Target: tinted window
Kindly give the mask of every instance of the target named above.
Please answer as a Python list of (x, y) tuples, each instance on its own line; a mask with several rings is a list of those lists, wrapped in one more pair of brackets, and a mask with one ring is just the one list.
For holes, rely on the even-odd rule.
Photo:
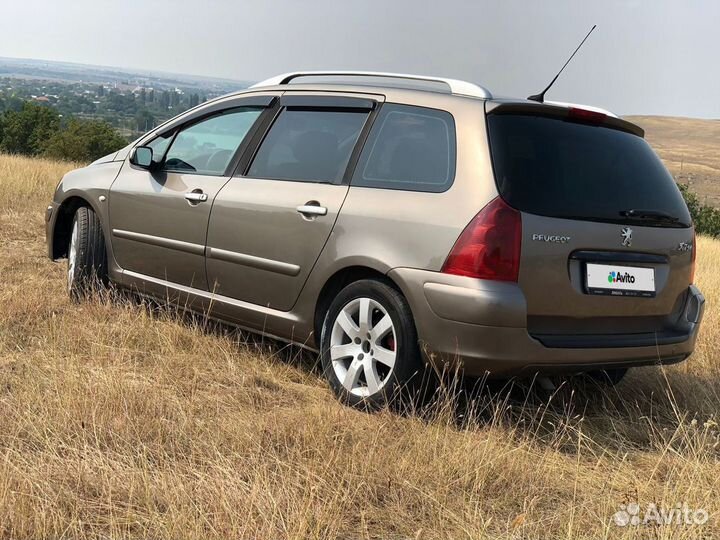
[[(622, 217), (621, 212), (633, 209), (660, 212), (678, 218), (677, 225), (687, 226), (691, 223), (689, 213), (672, 177), (646, 142), (639, 136), (607, 127), (573, 122), (561, 119), (513, 114), (488, 115), (488, 124), (493, 162), (498, 189), (502, 197), (513, 207), (530, 213), (561, 218), (584, 219), (622, 223), (639, 222)], [(667, 221), (654, 223), (646, 218), (638, 220), (647, 225), (670, 225)]]
[(211, 117), (189, 126), (178, 133), (167, 153), (164, 170), (211, 175), (223, 175), (226, 169), (239, 146), (257, 118), (262, 113), (263, 108), (242, 108), (228, 111), (222, 114)]
[(449, 113), (433, 109), (399, 105), (384, 105), (374, 125), (355, 172), (352, 184), (358, 186), (374, 187), (418, 191), (438, 192), (445, 191), (453, 183), (455, 164), (455, 132), (453, 118)]
[(285, 109), (274, 123), (260, 147), (248, 173), (250, 177), (290, 180), (313, 181), (339, 183), (342, 179), (351, 155), (367, 116), (367, 111), (363, 110), (352, 111)]

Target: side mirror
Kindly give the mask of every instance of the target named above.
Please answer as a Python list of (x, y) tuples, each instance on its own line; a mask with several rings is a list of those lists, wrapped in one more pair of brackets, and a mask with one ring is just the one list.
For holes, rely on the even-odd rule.
[(153, 159), (153, 152), (152, 148), (144, 146), (139, 146), (141, 147), (136, 147), (131, 155), (130, 160), (132, 164), (145, 169), (150, 169), (154, 166)]

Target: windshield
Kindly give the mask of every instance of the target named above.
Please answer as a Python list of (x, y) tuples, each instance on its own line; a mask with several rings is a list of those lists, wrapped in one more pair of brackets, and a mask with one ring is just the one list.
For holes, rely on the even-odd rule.
[(487, 118), (493, 164), (499, 193), (507, 203), (521, 211), (552, 217), (671, 227), (688, 227), (691, 223), (689, 212), (672, 177), (644, 139), (633, 134), (600, 125), (573, 122), (566, 119), (518, 114), (490, 114)]

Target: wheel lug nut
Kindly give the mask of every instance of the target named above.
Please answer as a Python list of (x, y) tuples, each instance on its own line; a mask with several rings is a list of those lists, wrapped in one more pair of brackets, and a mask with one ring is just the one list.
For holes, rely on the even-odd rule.
[(355, 345), (356, 344), (360, 344), (361, 343), (361, 339), (358, 337), (357, 336), (354, 340)]
[(363, 352), (362, 354), (361, 352), (358, 356), (358, 359), (361, 360), (364, 358)]

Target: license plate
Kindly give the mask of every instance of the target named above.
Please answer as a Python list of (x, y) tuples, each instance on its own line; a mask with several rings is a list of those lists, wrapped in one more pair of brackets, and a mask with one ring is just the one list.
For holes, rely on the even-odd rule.
[(651, 297), (655, 296), (655, 273), (653, 268), (631, 267), (627, 266), (586, 263), (586, 282), (587, 292), (591, 294), (626, 296), (640, 296)]

